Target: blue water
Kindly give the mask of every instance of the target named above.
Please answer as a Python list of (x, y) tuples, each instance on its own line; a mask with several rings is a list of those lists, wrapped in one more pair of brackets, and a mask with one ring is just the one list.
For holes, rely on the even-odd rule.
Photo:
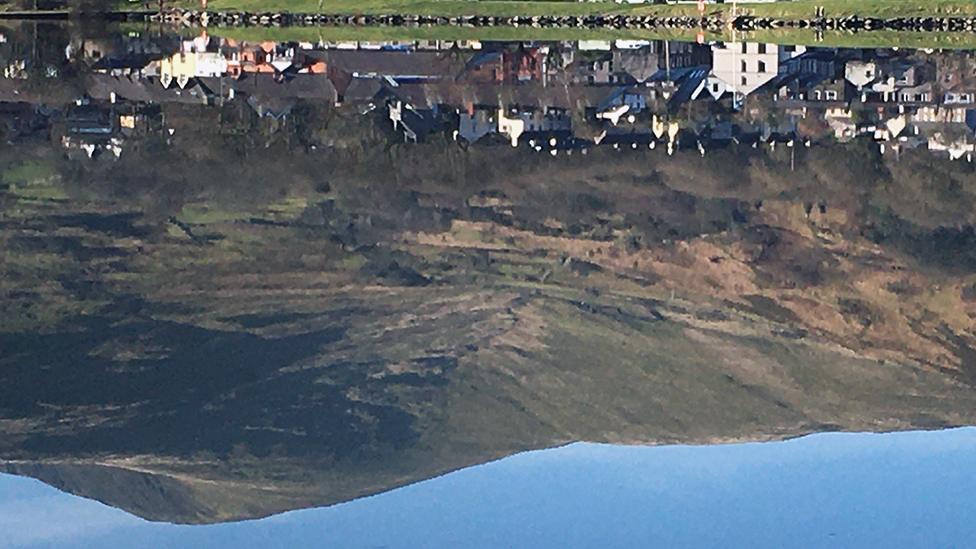
[(946, 431), (891, 434), (823, 434), (785, 442), (709, 446), (633, 447), (585, 444), (522, 454), (372, 497), (329, 508), (292, 512), (258, 521), (208, 526), (178, 526), (149, 523), (98, 503), (64, 494), (33, 480), (0, 474), (0, 545), (76, 547), (540, 547), (976, 547), (976, 427)]

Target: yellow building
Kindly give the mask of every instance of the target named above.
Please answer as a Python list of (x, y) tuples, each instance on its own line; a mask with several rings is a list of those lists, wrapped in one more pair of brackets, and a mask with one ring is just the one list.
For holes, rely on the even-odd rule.
[(185, 88), (191, 79), (195, 77), (217, 77), (223, 75), (227, 70), (227, 61), (221, 54), (214, 52), (186, 52), (173, 55), (160, 61), (160, 81), (164, 87), (169, 87), (174, 80), (180, 88)]

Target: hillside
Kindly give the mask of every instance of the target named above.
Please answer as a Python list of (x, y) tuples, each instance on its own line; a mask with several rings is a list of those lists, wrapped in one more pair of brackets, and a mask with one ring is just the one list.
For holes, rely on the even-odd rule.
[[(799, 150), (794, 172), (787, 153), (731, 147), (700, 158), (695, 150), (673, 156), (609, 151), (552, 159), (498, 145), (464, 150), (453, 144), (391, 145), (380, 124), (339, 113), (303, 113), (313, 129), (268, 125), (233, 134), (231, 113), (173, 109), (166, 118), (176, 130), (170, 148), (147, 141), (114, 162), (70, 163), (45, 144), (5, 146), (1, 209), (0, 454), (8, 472), (27, 475), (154, 520), (195, 523), (235, 520), (353, 499), (517, 452), (580, 440), (630, 444), (711, 443), (776, 439), (829, 430), (879, 431), (975, 424), (976, 258), (973, 254), (976, 178), (970, 166), (907, 154), (897, 161), (856, 144)], [(331, 145), (324, 153), (299, 146), (310, 139)]]

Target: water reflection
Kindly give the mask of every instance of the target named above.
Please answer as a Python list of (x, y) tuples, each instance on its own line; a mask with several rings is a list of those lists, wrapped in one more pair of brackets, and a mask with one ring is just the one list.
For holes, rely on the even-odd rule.
[(254, 42), (207, 35), (88, 34), (70, 27), (5, 29), (3, 42), (0, 261), (0, 452), (5, 468), (154, 520), (185, 523), (232, 521), (351, 500), (520, 452), (579, 441), (653, 444), (775, 440), (814, 432), (930, 429), (973, 424), (976, 297), (976, 180), (971, 162), (976, 85), (969, 52), (637, 41), (562, 43), (427, 42), (347, 43)]
[[(666, 545), (670, 547), (720, 546), (799, 547), (873, 546), (894, 539), (897, 547), (965, 545), (975, 532), (966, 505), (974, 487), (971, 472), (975, 440), (972, 428), (934, 433), (816, 435), (793, 441), (760, 444), (650, 448), (583, 444), (523, 454), (361, 500), (329, 508), (294, 512), (258, 521), (201, 527), (150, 524), (93, 502), (67, 496), (22, 479), (1, 476), (0, 524), (14, 546), (41, 541), (68, 547), (138, 545), (158, 547), (286, 547), (320, 545), (335, 547), (502, 546), (569, 547)], [(58, 528), (23, 528), (50, 519)]]

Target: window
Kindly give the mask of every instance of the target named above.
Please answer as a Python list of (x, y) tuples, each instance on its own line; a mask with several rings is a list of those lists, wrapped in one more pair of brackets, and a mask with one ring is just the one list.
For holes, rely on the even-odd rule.
[(758, 53), (761, 54), (766, 54), (767, 52), (767, 45), (764, 43), (760, 43), (758, 46)]
[(741, 72), (748, 72), (747, 68), (747, 64), (745, 60), (741, 61)]
[(741, 79), (741, 85), (743, 86), (747, 86), (747, 79), (744, 75)]
[(764, 61), (758, 61), (757, 66), (758, 64), (758, 72), (761, 73), (765, 73), (766, 71), (766, 65)]
[(826, 99), (832, 101), (837, 100), (838, 96), (838, 94), (836, 90), (827, 90), (826, 93)]
[(744, 43), (744, 41), (741, 45), (741, 52), (743, 53), (747, 53), (747, 43)]

